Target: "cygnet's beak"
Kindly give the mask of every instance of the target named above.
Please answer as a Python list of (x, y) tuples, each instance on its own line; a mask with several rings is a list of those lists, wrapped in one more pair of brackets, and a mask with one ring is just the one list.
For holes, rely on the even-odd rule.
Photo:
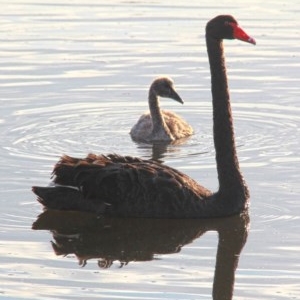
[(177, 92), (176, 93), (175, 89), (172, 89), (170, 92), (170, 93), (169, 97), (177, 101), (182, 104), (184, 104), (184, 102)]

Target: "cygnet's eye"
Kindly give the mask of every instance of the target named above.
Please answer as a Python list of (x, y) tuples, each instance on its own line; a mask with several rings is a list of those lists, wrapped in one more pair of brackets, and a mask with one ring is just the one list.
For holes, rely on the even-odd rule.
[(166, 93), (169, 94), (171, 93), (171, 88), (168, 86), (166, 86), (165, 89)]
[(168, 92), (171, 88), (170, 89), (170, 84), (169, 83), (165, 83), (164, 85), (164, 89), (168, 90)]

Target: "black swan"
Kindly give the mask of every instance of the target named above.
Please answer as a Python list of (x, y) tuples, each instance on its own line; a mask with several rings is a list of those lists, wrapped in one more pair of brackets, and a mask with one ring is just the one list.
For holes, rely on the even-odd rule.
[(223, 39), (236, 39), (255, 44), (255, 40), (247, 35), (241, 28), (233, 17), (228, 15), (222, 15), (216, 17), (207, 23), (206, 30), (206, 39), (211, 73), (213, 112), (213, 130), (219, 186), (218, 191), (214, 193), (205, 188), (188, 176), (175, 169), (151, 160), (145, 160), (128, 156), (121, 156), (113, 154), (105, 155), (90, 154), (84, 159), (74, 158), (64, 155), (53, 169), (54, 187), (32, 187), (33, 191), (38, 197), (38, 201), (48, 209), (89, 211), (110, 216), (132, 217), (169, 218), (198, 218), (221, 217), (242, 213), (248, 206), (249, 192), (240, 170), (235, 145), (233, 125), (223, 50)]
[(159, 102), (159, 97), (164, 97), (173, 99), (183, 104), (184, 102), (174, 89), (173, 81), (169, 78), (162, 77), (154, 80), (150, 87), (148, 99), (150, 113), (146, 113), (141, 116), (136, 124), (131, 128), (130, 134), (133, 140), (139, 142), (171, 142), (192, 135), (193, 131), (192, 127), (178, 115), (169, 111), (164, 111), (160, 109)]

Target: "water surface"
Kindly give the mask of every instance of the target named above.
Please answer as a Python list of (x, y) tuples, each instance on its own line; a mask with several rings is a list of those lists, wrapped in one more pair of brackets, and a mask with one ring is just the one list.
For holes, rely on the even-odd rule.
[[(98, 248), (90, 249), (90, 243), (77, 244), (80, 239), (89, 241), (92, 233), (82, 225), (77, 232), (68, 232), (70, 223), (57, 229), (51, 222), (38, 230), (30, 229), (42, 210), (31, 191), (31, 185), (48, 185), (53, 165), (62, 153), (84, 157), (88, 152), (103, 153), (112, 152), (148, 158), (157, 158), (191, 176), (214, 191), (217, 187), (212, 130), (210, 80), (204, 37), (205, 23), (220, 12), (233, 14), (247, 32), (257, 40), (256, 47), (237, 41), (225, 41), (225, 48), (239, 156), (243, 173), (251, 190), (250, 222), (243, 223), (248, 237), (241, 254), (235, 276), (234, 299), (300, 299), (300, 265), (299, 252), (300, 206), (298, 200), (299, 193), (300, 141), (299, 73), (300, 61), (298, 4), (296, 0), (286, 3), (279, 1), (238, 1), (229, 5), (227, 1), (188, 1), (91, 1), (30, 1), (20, 0), (2, 4), (0, 15), (0, 81), (1, 95), (0, 138), (1, 142), (0, 191), (1, 210), (0, 215), (0, 297), (15, 299), (94, 299), (211, 299), (217, 251), (219, 227), (201, 223), (182, 234), (185, 238), (176, 246), (170, 243), (167, 250), (156, 247), (150, 256), (121, 257), (110, 253), (110, 259), (100, 259)], [(185, 101), (183, 106), (164, 98), (161, 106), (182, 115), (195, 128), (195, 134), (182, 145), (171, 145), (163, 149), (155, 149), (151, 146), (132, 142), (128, 133), (131, 127), (147, 108), (147, 91), (152, 80), (163, 73), (174, 79), (177, 90)], [(64, 241), (70, 242), (68, 256), (56, 255), (50, 242), (58, 241), (65, 246)], [(87, 252), (74, 253), (74, 247), (82, 247)], [(151, 233), (155, 224), (151, 224), (144, 230)], [(177, 227), (168, 222), (158, 226)], [(119, 227), (130, 229), (131, 223)]]

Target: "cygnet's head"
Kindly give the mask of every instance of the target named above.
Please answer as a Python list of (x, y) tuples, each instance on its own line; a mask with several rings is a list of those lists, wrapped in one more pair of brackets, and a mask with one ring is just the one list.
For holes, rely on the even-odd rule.
[(154, 94), (157, 96), (174, 99), (175, 100), (183, 104), (184, 102), (175, 90), (173, 80), (167, 77), (161, 77), (156, 79), (155, 79), (151, 85), (150, 88), (149, 92)]

